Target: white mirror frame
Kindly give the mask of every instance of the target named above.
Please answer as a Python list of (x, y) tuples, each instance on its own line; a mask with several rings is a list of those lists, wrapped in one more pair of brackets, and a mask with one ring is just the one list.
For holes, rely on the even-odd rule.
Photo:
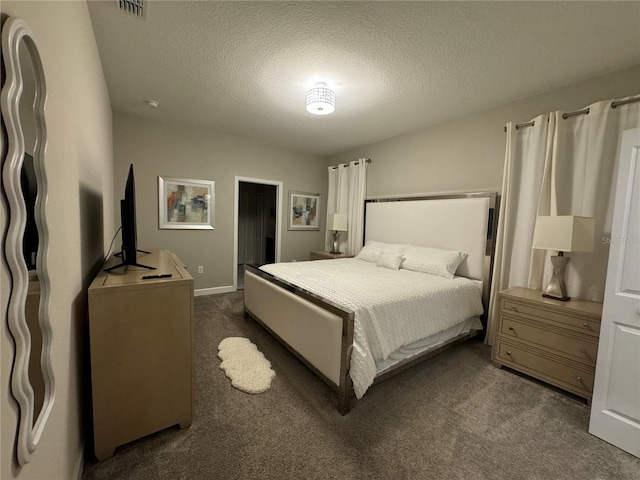
[[(5, 244), (5, 256), (11, 276), (11, 291), (7, 314), (8, 327), (15, 341), (15, 354), (11, 378), (11, 391), (19, 406), (20, 413), (17, 436), (17, 458), (20, 465), (28, 463), (41, 437), (54, 403), (54, 380), (51, 361), (52, 335), (49, 319), (50, 291), (50, 281), (47, 265), (49, 236), (45, 216), (45, 209), (47, 201), (47, 186), (44, 159), (47, 142), (45, 120), (46, 86), (42, 64), (31, 29), (20, 18), (8, 17), (2, 27), (2, 47), (6, 76), (0, 99), (2, 114), (7, 132), (7, 153), (3, 168), (2, 178), (9, 209), (9, 221)], [(20, 122), (19, 101), (23, 86), (19, 49), (22, 41), (27, 48), (35, 71), (35, 89), (34, 110), (36, 139), (33, 158), (38, 187), (35, 209), (35, 219), (40, 239), (36, 261), (41, 290), (39, 309), (39, 321), (42, 332), (42, 346), (41, 365), (45, 388), (43, 405), (34, 426), (34, 392), (29, 379), (29, 362), (31, 350), (31, 337), (25, 314), (25, 308), (29, 282), (28, 274), (23, 255), (23, 239), (26, 223), (26, 208), (21, 189), (21, 173), (25, 151), (25, 141)]]

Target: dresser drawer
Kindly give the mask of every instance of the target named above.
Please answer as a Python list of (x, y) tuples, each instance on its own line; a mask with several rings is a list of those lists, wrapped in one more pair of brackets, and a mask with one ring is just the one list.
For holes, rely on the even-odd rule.
[(542, 352), (535, 352), (534, 348), (523, 348), (509, 343), (505, 343), (498, 337), (497, 349), (499, 362), (517, 369), (548, 382), (587, 397), (591, 397), (594, 380), (594, 373), (587, 371), (548, 357)]
[(579, 316), (575, 316), (551, 310), (540, 308), (523, 303), (513, 301), (507, 298), (503, 299), (501, 307), (503, 312), (512, 312), (533, 317), (537, 320), (548, 323), (556, 323), (561, 324), (575, 331), (595, 336), (599, 336), (600, 326), (600, 322)]
[[(500, 333), (505, 336), (516, 338), (516, 339), (529, 342), (561, 352), (587, 365), (595, 367), (598, 345), (599, 344), (578, 338), (578, 336), (570, 336), (559, 333), (530, 323), (521, 322), (516, 319), (505, 316), (501, 316), (501, 328)], [(588, 339), (591, 337), (584, 337)]]

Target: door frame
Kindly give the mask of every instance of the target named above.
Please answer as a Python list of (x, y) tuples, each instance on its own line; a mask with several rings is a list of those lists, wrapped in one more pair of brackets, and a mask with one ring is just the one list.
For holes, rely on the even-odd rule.
[(282, 212), (283, 186), (283, 182), (265, 179), (241, 176), (235, 176), (234, 209), (234, 230), (233, 263), (233, 291), (237, 291), (238, 280), (237, 277), (238, 245), (239, 195), (239, 187), (241, 182), (275, 186), (276, 188), (276, 216), (275, 249), (275, 262), (280, 262), (281, 252)]

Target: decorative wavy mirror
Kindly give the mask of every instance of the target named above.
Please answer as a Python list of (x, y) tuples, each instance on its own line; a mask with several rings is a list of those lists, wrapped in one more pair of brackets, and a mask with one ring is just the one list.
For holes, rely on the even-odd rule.
[(1, 95), (1, 109), (8, 142), (2, 173), (2, 183), (8, 206), (8, 226), (5, 241), (5, 256), (11, 276), (11, 290), (7, 314), (8, 325), (15, 342), (15, 355), (11, 378), (11, 391), (19, 406), (20, 413), (17, 436), (17, 458), (21, 465), (28, 463), (42, 435), (54, 402), (54, 383), (51, 361), (51, 348), (52, 340), (49, 319), (50, 282), (47, 270), (48, 234), (45, 213), (47, 198), (47, 186), (44, 163), (47, 138), (44, 113), (46, 98), (46, 87), (42, 64), (31, 30), (20, 18), (8, 17), (2, 26), (2, 53), (6, 76)]

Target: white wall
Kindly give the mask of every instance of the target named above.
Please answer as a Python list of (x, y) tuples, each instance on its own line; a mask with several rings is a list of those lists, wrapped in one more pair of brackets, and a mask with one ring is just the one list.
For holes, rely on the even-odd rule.
[[(116, 203), (122, 197), (129, 165), (133, 162), (136, 184), (138, 248), (167, 248), (177, 254), (195, 278), (195, 290), (229, 286), (233, 284), (234, 176), (242, 176), (283, 182), (282, 233), (281, 261), (308, 260), (310, 250), (323, 249), (327, 184), (327, 169), (324, 157), (296, 152), (257, 141), (204, 129), (154, 121), (114, 111), (114, 182)], [(158, 225), (158, 176), (211, 180), (215, 181), (215, 230), (159, 230)], [(288, 190), (322, 193), (322, 205), (320, 231), (287, 231)], [(204, 274), (197, 274), (198, 265), (204, 266)], [(120, 223), (119, 212), (116, 212), (116, 224)], [(140, 263), (144, 263), (144, 256), (139, 256)], [(117, 238), (116, 250), (120, 245)]]
[(575, 110), (596, 101), (633, 95), (640, 93), (640, 66), (617, 72), (471, 115), (337, 155), (328, 158), (328, 166), (346, 162), (362, 157), (372, 158), (372, 162), (368, 171), (367, 196), (373, 196), (454, 191), (474, 191), (487, 190), (500, 191), (501, 187), (505, 148), (504, 126), (508, 121), (524, 122), (539, 114), (556, 110)]
[[(14, 346), (7, 327), (6, 314), (1, 326), (1, 397), (0, 402), (2, 429), (0, 478), (5, 479), (70, 479), (77, 475), (82, 464), (82, 451), (86, 424), (83, 419), (87, 405), (84, 395), (89, 386), (85, 382), (88, 365), (86, 357), (86, 290), (104, 255), (107, 242), (113, 234), (113, 178), (111, 112), (108, 94), (86, 4), (82, 2), (36, 2), (2, 1), (1, 6), (2, 15), (21, 17), (33, 30), (43, 63), (48, 95), (46, 118), (48, 137), (45, 165), (49, 188), (49, 198), (46, 210), (50, 235), (49, 269), (52, 283), (51, 298), (51, 320), (53, 335), (53, 369), (56, 385), (55, 402), (51, 416), (38, 446), (29, 464), (20, 468), (15, 461), (15, 446), (18, 408), (9, 390), (10, 375)], [(3, 260), (0, 310), (6, 312), (10, 288), (10, 276)], [(3, 199), (1, 211), (1, 225), (4, 232), (7, 222), (7, 208)]]

